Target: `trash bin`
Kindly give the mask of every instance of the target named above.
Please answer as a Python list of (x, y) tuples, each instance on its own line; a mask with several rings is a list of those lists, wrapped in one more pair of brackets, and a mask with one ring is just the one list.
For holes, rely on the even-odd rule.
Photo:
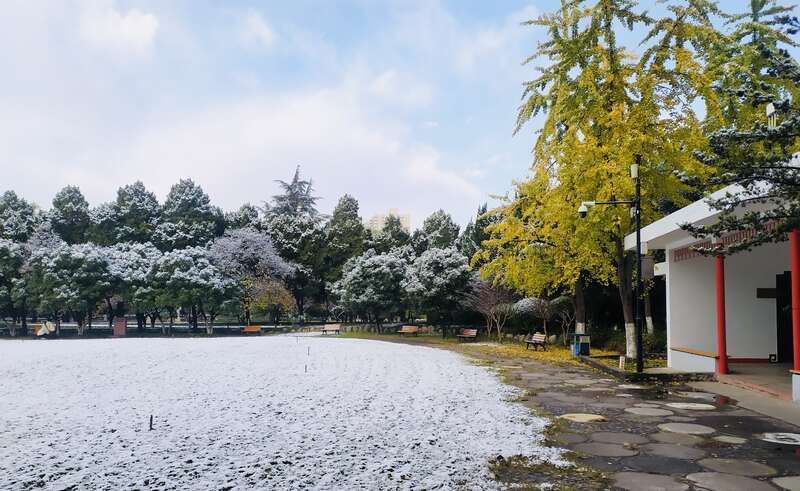
[(572, 348), (574, 356), (589, 356), (590, 352), (590, 336), (582, 334), (575, 334), (573, 339)]

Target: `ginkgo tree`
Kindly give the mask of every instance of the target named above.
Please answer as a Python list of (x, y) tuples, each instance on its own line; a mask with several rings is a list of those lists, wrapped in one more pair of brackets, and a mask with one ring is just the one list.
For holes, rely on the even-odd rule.
[[(536, 78), (526, 83), (516, 127), (517, 134), (533, 119), (542, 116), (542, 127), (536, 135), (531, 179), (516, 185), (516, 194), (498, 211), (504, 218), (491, 227), (492, 235), (487, 248), (494, 248), (495, 259), (481, 269), (485, 275), (492, 276), (533, 296), (567, 290), (575, 294), (584, 280), (592, 279), (617, 285), (626, 327), (626, 355), (635, 357), (632, 287), (633, 257), (624, 248), (624, 237), (634, 230), (628, 207), (595, 207), (584, 220), (575, 212), (583, 200), (609, 201), (630, 199), (634, 191), (629, 169), (638, 154), (642, 159), (642, 212), (646, 220), (653, 220), (663, 213), (662, 203), (683, 204), (689, 190), (680, 177), (686, 174), (698, 175), (700, 167), (692, 152), (705, 144), (700, 120), (692, 108), (694, 98), (702, 95), (698, 90), (685, 90), (685, 97), (674, 96), (675, 74), (666, 74), (662, 66), (678, 67), (684, 79), (702, 78), (702, 65), (666, 63), (644, 63), (618, 43), (616, 33), (620, 26), (630, 30), (649, 27), (654, 21), (645, 14), (636, 12), (635, 2), (628, 0), (600, 0), (591, 4), (583, 1), (563, 0), (559, 9), (528, 23), (547, 29), (549, 36), (528, 62), (548, 60)], [(662, 61), (676, 56), (669, 42), (659, 54)], [(580, 311), (577, 322), (584, 322)]]

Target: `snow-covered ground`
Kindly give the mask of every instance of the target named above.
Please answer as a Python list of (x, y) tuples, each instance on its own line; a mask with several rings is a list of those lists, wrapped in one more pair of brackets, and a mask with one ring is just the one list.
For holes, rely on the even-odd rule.
[[(429, 348), (362, 340), (287, 335), (252, 338), (174, 339), (43, 340), (0, 341), (0, 486), (16, 490), (38, 485), (51, 489), (119, 489), (125, 487), (196, 489), (413, 489), (490, 489), (496, 487), (487, 470), (487, 458), (519, 454), (559, 462), (558, 451), (541, 446), (544, 420), (531, 415), (524, 406), (509, 402), (516, 392), (500, 383), (490, 369), (473, 365), (455, 353)], [(155, 430), (148, 431), (148, 418), (153, 414)]]

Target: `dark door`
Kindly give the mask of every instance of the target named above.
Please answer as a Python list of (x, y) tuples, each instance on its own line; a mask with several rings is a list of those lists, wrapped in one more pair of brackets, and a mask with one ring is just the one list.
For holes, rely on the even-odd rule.
[(776, 276), (776, 295), (777, 317), (777, 353), (779, 363), (793, 362), (792, 337), (791, 293), (791, 272), (786, 272)]

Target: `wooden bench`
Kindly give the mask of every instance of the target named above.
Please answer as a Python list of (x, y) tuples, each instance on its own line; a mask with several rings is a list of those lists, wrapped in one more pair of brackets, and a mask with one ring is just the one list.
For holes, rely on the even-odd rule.
[(242, 329), (242, 333), (245, 334), (261, 334), (261, 326), (257, 326), (249, 325), (248, 326), (244, 326)]
[(404, 325), (396, 332), (401, 335), (412, 334), (416, 336), (419, 332), (419, 328), (418, 326), (408, 325)]
[(526, 345), (526, 351), (532, 345), (536, 351), (541, 346), (543, 350), (547, 350), (547, 337), (542, 333), (536, 333), (525, 337), (524, 341)]
[(478, 329), (461, 329), (457, 337), (459, 341), (477, 340)]
[(329, 333), (331, 333), (340, 334), (341, 326), (340, 324), (326, 324), (322, 327), (321, 331), (323, 335)]

